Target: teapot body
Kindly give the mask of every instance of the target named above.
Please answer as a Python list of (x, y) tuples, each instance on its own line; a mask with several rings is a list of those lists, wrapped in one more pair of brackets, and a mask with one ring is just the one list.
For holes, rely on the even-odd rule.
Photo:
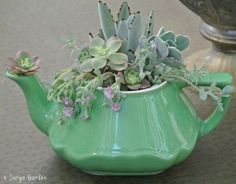
[(98, 96), (93, 105), (93, 111), (89, 120), (83, 122), (80, 117), (66, 120), (62, 125), (55, 121), (51, 126), (49, 133), (50, 142), (53, 148), (58, 155), (72, 164), (88, 173), (99, 175), (146, 175), (158, 173), (184, 160), (192, 151), (198, 138), (201, 124), (197, 118), (195, 112), (191, 106), (180, 91), (179, 87), (165, 82), (163, 85), (155, 89), (155, 87), (142, 92), (134, 93), (128, 93), (125, 100), (121, 102), (121, 111), (115, 112), (111, 109), (106, 107), (102, 107), (103, 99), (101, 92)]

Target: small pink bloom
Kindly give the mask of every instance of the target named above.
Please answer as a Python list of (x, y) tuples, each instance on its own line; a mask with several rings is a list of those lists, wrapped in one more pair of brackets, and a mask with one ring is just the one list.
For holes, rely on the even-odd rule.
[(71, 107), (64, 107), (63, 112), (66, 117), (72, 117), (74, 114), (74, 109)]
[(114, 98), (115, 94), (112, 88), (110, 87), (106, 87), (104, 90), (104, 94), (106, 97), (106, 98), (110, 99), (110, 100)]
[(118, 103), (113, 103), (112, 106), (112, 110), (118, 112), (120, 109), (120, 104)]

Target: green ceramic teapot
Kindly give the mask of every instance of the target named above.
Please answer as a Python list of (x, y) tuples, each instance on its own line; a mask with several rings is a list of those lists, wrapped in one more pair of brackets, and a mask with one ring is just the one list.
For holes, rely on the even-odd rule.
[[(229, 105), (230, 98), (223, 98), (223, 102), (224, 112), (216, 111), (205, 121), (198, 118), (192, 106), (181, 92), (182, 88), (186, 86), (182, 83), (169, 83), (165, 82), (160, 85), (149, 88), (144, 90), (131, 92), (123, 92), (127, 94), (126, 98), (122, 103), (122, 108), (120, 112), (115, 112), (108, 108), (101, 108), (102, 99), (102, 93), (98, 91), (98, 96), (94, 103), (94, 109), (90, 119), (86, 121), (81, 120), (80, 117), (68, 119), (64, 124), (60, 124), (61, 109), (61, 105), (47, 101), (47, 92), (36, 75), (26, 76), (20, 76), (7, 72), (7, 77), (15, 81), (22, 89), (26, 97), (29, 111), (32, 119), (34, 123), (44, 134), (48, 135), (51, 146), (58, 155), (75, 166), (90, 174), (103, 175), (147, 175), (159, 173), (172, 166), (182, 161), (188, 157), (192, 151), (198, 139), (207, 134), (215, 128), (224, 116)], [(231, 75), (224, 73), (214, 73), (198, 82), (200, 86), (210, 85), (210, 78), (214, 78), (217, 83), (218, 87), (222, 88), (227, 85), (231, 84), (232, 79)]]

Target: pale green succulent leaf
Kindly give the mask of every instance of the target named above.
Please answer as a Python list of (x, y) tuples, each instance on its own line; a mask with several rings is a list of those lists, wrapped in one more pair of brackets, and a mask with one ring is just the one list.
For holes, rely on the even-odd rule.
[(164, 41), (171, 40), (175, 42), (175, 35), (172, 31), (168, 31), (166, 32), (159, 37)]
[(93, 58), (91, 59), (90, 60), (91, 64), (93, 69), (97, 70), (102, 68), (106, 66), (107, 60), (103, 58)]
[(128, 63), (122, 64), (114, 64), (111, 62), (110, 62), (106, 65), (108, 66), (113, 70), (118, 71), (122, 71), (126, 69), (128, 65), (126, 64)]
[(127, 44), (128, 46), (128, 40), (126, 39), (122, 41), (122, 45), (120, 49), (119, 48), (119, 52), (123, 53), (127, 53), (128, 51)]
[(132, 22), (129, 29), (128, 38), (128, 50), (136, 51), (137, 48), (139, 43), (139, 40), (141, 36), (141, 16), (139, 12), (137, 13), (136, 13)]
[(90, 44), (90, 48), (100, 48), (104, 47), (105, 43), (105, 41), (103, 39), (99, 38), (96, 38), (92, 39), (92, 40)]
[(110, 38), (111, 36), (116, 35), (116, 27), (114, 22), (113, 17), (109, 9), (106, 4), (101, 2), (102, 1), (99, 1), (98, 6), (99, 16), (101, 27), (103, 31), (104, 36), (106, 40)]
[(122, 42), (119, 38), (115, 37), (110, 37), (107, 42), (107, 44), (106, 44), (109, 51), (109, 54), (112, 54), (117, 52), (121, 47), (122, 46)]
[(133, 14), (131, 14), (128, 18), (126, 22), (128, 26), (129, 29), (130, 27), (135, 15)]
[(171, 40), (167, 40), (166, 43), (169, 47), (177, 47), (176, 43), (175, 42)]
[(118, 17), (118, 23), (122, 20), (127, 20), (130, 14), (130, 7), (129, 7), (127, 2), (123, 2), (119, 10)]
[(151, 11), (149, 16), (148, 21), (145, 28), (145, 36), (148, 38), (154, 34), (154, 11)]
[(176, 38), (176, 43), (178, 50), (182, 51), (186, 49), (189, 45), (190, 44), (190, 40), (188, 36), (180, 35), (179, 34)]
[(126, 54), (120, 53), (114, 53), (116, 54), (112, 54), (109, 58), (110, 62), (114, 64), (124, 64), (128, 62), (128, 56)]
[(118, 28), (117, 36), (121, 39), (123, 40), (128, 38), (128, 25), (126, 21), (125, 20), (121, 20), (119, 23)]
[(161, 57), (162, 58), (167, 57), (169, 54), (169, 50), (166, 45), (164, 41), (158, 37), (156, 37), (155, 42), (156, 48)]
[(169, 47), (169, 53), (168, 57), (170, 57), (174, 58), (178, 60), (182, 60), (182, 55), (180, 51), (174, 47)]
[(79, 71), (84, 72), (84, 73), (91, 72), (93, 69), (91, 61), (91, 58), (90, 60), (84, 61), (84, 62), (80, 64), (79, 69)]

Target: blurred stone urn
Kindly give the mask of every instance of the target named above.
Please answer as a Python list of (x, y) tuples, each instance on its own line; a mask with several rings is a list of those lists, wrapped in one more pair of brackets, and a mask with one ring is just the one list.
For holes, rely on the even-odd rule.
[(212, 42), (213, 47), (210, 49), (205, 49), (197, 52), (187, 58), (186, 61), (189, 68), (191, 68), (195, 65), (199, 66), (204, 64), (208, 66), (208, 70), (213, 71), (226, 71), (231, 73), (234, 77), (234, 86), (236, 86), (236, 0), (180, 0), (183, 4), (195, 13), (200, 16), (203, 21), (201, 24), (200, 29), (201, 34), (208, 40)]

